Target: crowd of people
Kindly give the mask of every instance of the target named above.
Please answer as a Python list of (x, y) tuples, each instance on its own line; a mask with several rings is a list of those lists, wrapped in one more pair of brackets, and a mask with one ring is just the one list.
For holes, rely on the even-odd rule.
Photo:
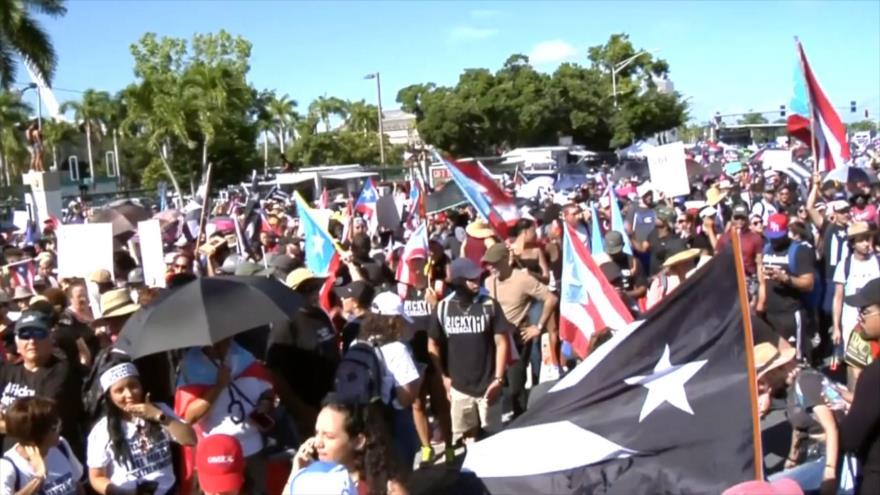
[[(8, 234), (3, 251), (4, 278), (0, 298), (0, 437), (3, 441), (1, 494), (304, 493), (407, 493), (411, 471), (436, 464), (454, 466), (459, 449), (498, 430), (528, 409), (530, 388), (569, 371), (581, 358), (559, 336), (564, 227), (570, 225), (592, 253), (597, 265), (637, 320), (737, 236), (747, 277), (762, 414), (784, 408), (794, 432), (782, 475), (808, 485), (800, 473), (820, 468), (822, 493), (834, 493), (850, 459), (858, 462), (856, 493), (880, 493), (880, 364), (876, 342), (880, 337), (880, 266), (876, 245), (880, 183), (825, 180), (817, 173), (807, 185), (753, 163), (730, 162), (721, 175), (694, 180), (690, 197), (665, 198), (646, 181), (590, 176), (575, 190), (538, 195), (523, 203), (521, 217), (503, 238), (469, 206), (450, 209), (390, 228), (379, 228), (344, 204), (335, 205), (327, 227), (342, 254), (337, 272), (317, 275), (305, 267), (308, 248), (295, 207), (288, 201), (266, 198), (258, 203), (263, 219), (247, 250), (235, 249), (249, 213), (234, 203), (220, 201), (215, 211), (239, 223), (239, 228), (217, 225), (200, 246), (173, 223), (163, 225), (166, 235), (166, 288), (148, 287), (136, 256), (118, 243), (113, 271), (99, 270), (84, 279), (56, 277), (57, 250), (52, 221), (33, 245)], [(273, 322), (210, 346), (130, 358), (116, 343), (128, 320), (152, 302), (201, 277), (271, 276), (302, 297), (302, 307), (286, 322)], [(419, 222), (427, 223), (428, 251), (403, 258), (403, 245)], [(601, 329), (592, 336), (589, 352), (603, 344), (616, 329)], [(616, 207), (623, 211), (624, 229), (612, 229)], [(287, 460), (290, 472), (278, 482), (277, 465)], [(413, 276), (397, 280), (401, 262)], [(403, 184), (388, 193), (409, 197)], [(77, 210), (77, 219), (87, 220), (86, 210)]]

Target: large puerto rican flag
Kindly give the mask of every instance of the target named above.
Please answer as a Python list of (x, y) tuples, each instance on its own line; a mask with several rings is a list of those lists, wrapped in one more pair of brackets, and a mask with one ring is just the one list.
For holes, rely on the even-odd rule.
[(354, 205), (354, 209), (362, 215), (366, 221), (371, 234), (375, 233), (378, 227), (377, 204), (379, 195), (376, 187), (372, 179), (367, 179), (364, 184), (363, 188), (357, 200)]
[(305, 242), (305, 267), (318, 276), (327, 277), (320, 294), (320, 301), (323, 308), (328, 311), (330, 307), (330, 292), (334, 283), (337, 271), (341, 263), (341, 258), (335, 242), (328, 232), (315, 217), (313, 212), (301, 195), (297, 192), (295, 196), (295, 203), (300, 220), (300, 224)]
[(563, 268), (561, 280), (561, 308), (560, 337), (571, 344), (576, 353), (582, 357), (586, 356), (590, 338), (595, 332), (610, 328), (619, 330), (628, 326), (633, 320), (632, 316), (613, 287), (609, 283), (582, 242), (571, 242), (578, 237), (577, 232), (570, 226), (566, 225), (563, 244)]
[(442, 158), (438, 153), (434, 152), (435, 158), (446, 166), (452, 178), (459, 187), (465, 196), (483, 218), (487, 220), (498, 235), (503, 238), (507, 237), (508, 227), (520, 218), (520, 213), (516, 206), (514, 198), (505, 192), (503, 188), (493, 179), (491, 175), (483, 166), (476, 162), (458, 162)]
[[(787, 120), (787, 127), (789, 134), (803, 142), (814, 147), (819, 170), (829, 171), (843, 165), (851, 158), (846, 138), (846, 130), (839, 116), (821, 88), (808, 62), (801, 43), (797, 40), (798, 62), (794, 76), (794, 94), (790, 103), (792, 113)], [(812, 110), (812, 126), (810, 115)]]

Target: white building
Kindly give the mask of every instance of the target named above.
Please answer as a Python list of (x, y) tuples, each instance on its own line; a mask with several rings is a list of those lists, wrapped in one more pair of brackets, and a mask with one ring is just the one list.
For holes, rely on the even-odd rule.
[(388, 142), (393, 145), (402, 145), (421, 146), (422, 144), (416, 128), (416, 116), (398, 109), (383, 110), (383, 130)]

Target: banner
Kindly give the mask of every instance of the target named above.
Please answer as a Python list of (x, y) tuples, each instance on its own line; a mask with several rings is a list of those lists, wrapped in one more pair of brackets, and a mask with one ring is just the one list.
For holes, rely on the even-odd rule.
[(161, 229), (159, 221), (154, 219), (138, 222), (138, 238), (140, 243), (141, 263), (144, 273), (144, 279), (147, 286), (164, 288), (165, 284), (166, 266), (164, 262), (163, 247)]
[(788, 169), (792, 162), (790, 150), (765, 150), (761, 156), (764, 170), (784, 171)]
[(646, 151), (652, 186), (655, 192), (662, 192), (668, 197), (684, 196), (690, 194), (690, 187), (687, 174), (684, 147), (683, 142), (676, 142), (651, 149)]
[(86, 278), (95, 270), (104, 269), (108, 270), (113, 277), (114, 273), (113, 252), (114, 245), (111, 223), (91, 223), (87, 224), (75, 224), (59, 225), (57, 232), (58, 260), (58, 279), (75, 277)]

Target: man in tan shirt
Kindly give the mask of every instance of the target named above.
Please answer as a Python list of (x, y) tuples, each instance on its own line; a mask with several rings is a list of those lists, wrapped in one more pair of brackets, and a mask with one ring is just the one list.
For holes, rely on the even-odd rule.
[[(526, 411), (528, 395), (525, 389), (527, 368), (531, 352), (540, 353), (540, 335), (547, 327), (558, 303), (558, 299), (547, 286), (541, 283), (525, 270), (515, 269), (511, 266), (509, 249), (502, 243), (497, 243), (489, 248), (481, 260), (488, 268), (491, 274), (485, 279), (484, 286), (501, 307), (506, 319), (518, 329), (514, 342), (521, 358), (507, 370), (508, 387), (512, 398), (514, 418)], [(529, 322), (529, 309), (535, 304), (543, 304), (541, 314), (537, 322)], [(533, 370), (533, 375), (537, 376), (538, 370)]]

